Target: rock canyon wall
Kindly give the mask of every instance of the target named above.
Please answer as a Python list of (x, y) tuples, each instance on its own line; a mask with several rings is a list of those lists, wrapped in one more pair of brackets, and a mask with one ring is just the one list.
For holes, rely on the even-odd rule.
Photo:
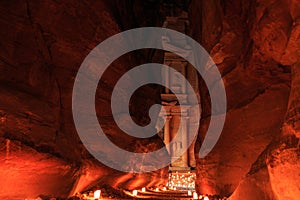
[[(93, 48), (107, 38), (124, 30), (146, 26), (162, 26), (163, 18), (160, 12), (162, 1), (156, 0), (107, 1), (34, 1), (0, 1), (0, 8), (0, 129), (0, 199), (15, 199), (34, 198), (40, 194), (65, 197), (97, 185), (131, 189), (161, 184), (165, 184), (167, 180), (167, 168), (150, 173), (142, 174), (122, 173), (105, 166), (94, 159), (83, 146), (76, 132), (72, 116), (72, 91), (76, 73), (84, 59)], [(187, 0), (183, 5), (187, 8), (190, 24), (190, 35), (202, 45), (210, 54), (221, 72), (225, 86), (228, 101), (226, 121), (221, 137), (213, 150), (203, 159), (196, 158), (196, 170), (197, 174), (196, 189), (199, 193), (229, 196), (232, 200), (283, 199), (298, 199), (300, 195), (299, 127), (300, 47), (300, 0), (258, 0), (254, 1), (234, 0)], [(109, 138), (121, 148), (134, 152), (148, 152), (161, 148), (164, 144), (158, 136), (138, 140), (123, 133), (114, 123), (110, 109), (110, 96), (114, 85), (123, 74), (134, 66), (149, 62), (163, 62), (163, 53), (149, 49), (129, 53), (114, 61), (99, 83), (99, 89), (96, 95), (96, 108), (98, 119)], [(154, 85), (141, 87), (131, 98), (130, 109), (133, 119), (142, 126), (149, 123), (148, 108), (155, 103), (161, 103), (160, 95), (161, 87)], [(199, 85), (201, 97), (202, 117), (195, 152), (199, 152), (210, 118), (210, 99), (204, 82), (200, 81)], [(154, 160), (144, 165), (150, 165), (160, 161)], [(125, 124), (129, 119), (120, 115)], [(130, 167), (134, 168), (137, 164), (133, 162)]]
[[(75, 76), (86, 55), (97, 45), (108, 37), (127, 29), (143, 26), (161, 26), (161, 17), (158, 12), (160, 5), (158, 1), (98, 1), (79, 2), (67, 1), (62, 2), (50, 1), (1, 1), (0, 6), (0, 32), (1, 36), (0, 45), (0, 91), (0, 139), (1, 143), (0, 160), (0, 199), (15, 199), (34, 198), (41, 194), (65, 197), (93, 186), (97, 184), (132, 189), (136, 187), (165, 183), (167, 178), (166, 169), (146, 174), (122, 173), (107, 167), (98, 162), (86, 151), (77, 135), (72, 117), (72, 92)], [(123, 148), (135, 152), (146, 152), (155, 150), (163, 146), (163, 142), (157, 135), (148, 140), (137, 140), (125, 134), (114, 125), (110, 109), (110, 97), (113, 86), (123, 73), (135, 66), (153, 60), (157, 62), (162, 62), (162, 53), (150, 50), (146, 50), (126, 54), (112, 64), (99, 83), (101, 90), (97, 91), (96, 100), (97, 114), (103, 128), (110, 138)], [(149, 124), (148, 109), (153, 103), (160, 103), (160, 88), (155, 86), (146, 86), (136, 92), (132, 98), (131, 113), (136, 122), (142, 125)], [(145, 163), (146, 167), (155, 163)], [(135, 167), (134, 162), (129, 167)]]
[[(255, 200), (260, 199), (299, 199), (299, 183), (299, 137), (297, 121), (299, 121), (299, 116), (297, 111), (299, 99), (297, 95), (299, 90), (298, 81), (299, 58), (300, 54), (299, 19), (300, 1), (267, 1), (263, 0), (253, 1), (217, 1), (192, 1), (190, 8), (190, 18), (192, 30), (191, 35), (201, 43), (210, 53), (222, 74), (227, 95), (228, 107), (225, 125), (221, 137), (212, 152), (205, 159), (197, 159), (197, 189), (200, 193), (217, 194), (228, 196), (234, 192), (231, 199)], [(204, 137), (210, 114), (210, 106), (206, 88), (202, 85), (201, 93), (204, 115), (201, 123), (202, 124), (198, 140), (198, 149)]]

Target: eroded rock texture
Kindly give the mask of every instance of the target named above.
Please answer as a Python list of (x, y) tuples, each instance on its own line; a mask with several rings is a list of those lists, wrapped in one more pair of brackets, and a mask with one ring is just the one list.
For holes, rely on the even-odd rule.
[[(298, 127), (299, 116), (297, 111), (299, 99), (297, 96), (299, 91), (298, 78), (300, 41), (299, 30), (299, 1), (268, 1), (264, 0), (250, 1), (217, 1), (192, 1), (190, 8), (190, 17), (192, 29), (192, 34), (210, 53), (222, 74), (227, 94), (228, 106), (226, 121), (221, 137), (212, 152), (205, 159), (197, 159), (197, 190), (202, 193), (217, 194), (228, 196), (235, 192), (230, 199), (299, 199), (299, 145), (297, 146), (299, 138)], [(203, 105), (203, 119), (198, 141), (199, 146), (204, 137), (206, 128), (209, 121), (210, 107), (206, 89), (202, 84), (201, 94)]]
[[(80, 65), (87, 54), (98, 44), (110, 36), (124, 30), (141, 26), (161, 26), (162, 20), (159, 12), (160, 2), (156, 0), (110, 1), (61, 2), (53, 1), (9, 1), (1, 1), (0, 6), (0, 72), (0, 199), (22, 199), (42, 194), (65, 197), (97, 185), (109, 185), (115, 188), (133, 188), (160, 184), (166, 182), (166, 169), (146, 174), (123, 173), (109, 168), (96, 161), (85, 149), (77, 136), (72, 117), (71, 102), (72, 89), (75, 76)], [(203, 159), (197, 159), (197, 192), (230, 196), (232, 200), (283, 199), (298, 199), (300, 195), (299, 127), (300, 41), (300, 0), (258, 0), (254, 1), (232, 0), (191, 0), (182, 4), (189, 8), (191, 36), (202, 44), (210, 53), (221, 72), (226, 89), (228, 104), (226, 122), (221, 137), (212, 152)], [(156, 136), (146, 140), (137, 140), (125, 134), (117, 128), (112, 119), (109, 100), (114, 84), (126, 71), (139, 64), (146, 62), (162, 62), (162, 53), (150, 49), (126, 54), (114, 62), (99, 83), (99, 89), (96, 95), (96, 109), (99, 120), (110, 139), (124, 149), (136, 152), (148, 152), (160, 148), (164, 143)], [(149, 124), (148, 109), (153, 103), (160, 103), (159, 95), (160, 89), (156, 86), (146, 86), (136, 92), (132, 98), (130, 109), (134, 120), (141, 125)], [(203, 115), (196, 149), (197, 153), (209, 122), (210, 110), (210, 99), (204, 83), (199, 82)], [(129, 119), (120, 114), (119, 118), (124, 122)], [(137, 167), (134, 158), (131, 167)], [(146, 166), (160, 161), (156, 160)]]
[[(77, 71), (85, 56), (99, 43), (109, 37), (126, 29), (142, 26), (159, 26), (161, 21), (159, 14), (151, 15), (159, 10), (158, 1), (96, 1), (80, 2), (66, 1), (62, 2), (50, 1), (1, 1), (0, 6), (0, 32), (1, 36), (0, 47), (0, 92), (0, 140), (1, 144), (0, 161), (0, 199), (16, 199), (33, 198), (41, 194), (65, 197), (86, 189), (95, 185), (107, 184), (116, 188), (120, 187), (132, 189), (136, 187), (166, 183), (166, 168), (153, 173), (140, 175), (128, 173), (122, 173), (106, 167), (93, 159), (82, 145), (76, 133), (72, 117), (71, 102), (72, 88)], [(115, 128), (109, 110), (109, 100), (113, 85), (122, 74), (132, 67), (150, 60), (160, 61), (162, 54), (149, 50), (124, 55), (112, 64), (99, 84), (100, 88), (96, 96), (97, 113), (104, 130), (108, 132), (111, 139), (117, 141), (122, 148), (137, 152), (147, 152), (160, 148), (163, 144), (159, 137), (154, 137), (147, 141), (137, 141)], [(159, 101), (159, 87), (149, 86), (137, 91), (132, 99), (131, 111), (134, 119), (143, 126), (150, 122), (146, 108)], [(131, 167), (137, 164), (133, 162)], [(153, 163), (145, 163), (146, 166)]]

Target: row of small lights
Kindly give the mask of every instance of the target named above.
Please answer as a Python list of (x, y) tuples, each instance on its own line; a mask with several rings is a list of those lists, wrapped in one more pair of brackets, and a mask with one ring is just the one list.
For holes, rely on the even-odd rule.
[[(94, 192), (89, 194), (90, 195), (84, 194), (83, 194), (82, 198), (85, 200), (100, 200), (101, 198), (101, 190), (95, 190)], [(192, 199), (196, 200), (200, 199), (201, 200), (210, 200), (210, 198), (206, 195), (198, 195), (197, 192), (189, 190), (188, 189), (187, 194), (189, 197), (190, 195)], [(134, 190), (132, 191), (132, 195), (133, 197), (137, 197), (139, 191), (143, 193), (147, 192), (146, 191), (146, 189), (144, 186), (142, 189), (138, 190)], [(156, 189), (153, 191), (157, 192), (161, 191), (165, 191), (169, 190), (165, 187), (161, 188), (163, 189), (155, 188)], [(172, 189), (175, 190), (177, 189)], [(222, 198), (225, 199), (227, 198)]]
[[(88, 200), (101, 200), (101, 190), (97, 190), (93, 192), (94, 193), (88, 194), (88, 195), (84, 193), (85, 194), (80, 195), (82, 194), (78, 193), (75, 195), (81, 199)], [(39, 197), (34, 199), (25, 198), (25, 200), (41, 200), (43, 199)], [(56, 200), (56, 198), (50, 198), (50, 200)]]
[[(198, 195), (197, 192), (193, 191), (195, 187), (195, 183), (196, 175), (193, 173), (187, 172), (189, 173), (182, 174), (178, 174), (178, 172), (174, 173), (176, 174), (169, 174), (169, 180), (166, 187), (160, 188), (155, 188), (154, 190), (155, 192), (171, 190), (175, 191), (178, 190), (176, 189), (181, 190), (182, 188), (187, 189), (187, 195), (194, 199), (206, 200), (210, 200), (210, 198), (206, 195)], [(84, 200), (100, 200), (101, 196), (101, 190), (95, 190), (94, 193), (90, 192), (89, 195), (85, 194), (82, 196)], [(133, 190), (131, 194), (132, 196), (137, 197), (139, 191), (143, 193), (147, 192), (145, 187), (144, 187), (139, 190)], [(222, 198), (225, 199), (227, 198)]]
[(85, 193), (81, 195), (82, 194), (80, 194), (75, 195), (81, 199), (86, 200), (100, 200), (101, 198), (101, 190), (95, 190), (94, 192), (90, 192), (87, 194)]
[[(194, 199), (209, 200), (209, 197), (208, 196), (200, 195), (198, 196), (197, 192), (193, 192), (189, 190), (188, 189), (187, 194), (188, 196), (192, 196), (193, 200)], [(136, 197), (138, 195), (138, 191), (140, 190), (133, 190), (132, 192), (132, 196)], [(144, 186), (140, 191), (144, 193), (145, 191), (146, 193), (146, 189)], [(168, 188), (164, 187), (163, 186), (162, 191), (167, 191), (167, 189)], [(161, 190), (158, 188), (156, 188), (155, 191), (158, 192)], [(176, 190), (175, 188), (174, 190)]]

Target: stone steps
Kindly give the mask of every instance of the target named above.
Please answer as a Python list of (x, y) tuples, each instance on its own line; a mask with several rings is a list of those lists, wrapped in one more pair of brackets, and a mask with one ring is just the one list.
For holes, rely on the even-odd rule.
[(168, 190), (164, 191), (160, 190), (161, 191), (157, 191), (150, 189), (148, 189), (144, 192), (143, 192), (139, 190), (136, 196), (132, 196), (132, 192), (125, 191), (126, 194), (129, 195), (138, 199), (165, 199), (188, 200), (192, 199), (192, 196), (189, 196), (187, 191), (180, 191)]
[[(139, 190), (137, 192), (134, 196), (132, 191), (124, 191), (125, 194), (131, 197), (131, 199), (139, 199), (158, 200), (169, 200), (167, 199), (174, 200), (194, 200), (192, 192), (191, 195), (188, 195), (188, 191), (186, 190), (165, 190), (165, 191), (160, 189), (157, 191), (153, 189), (149, 188), (148, 187), (145, 191)], [(228, 198), (224, 197), (212, 196), (198, 195), (198, 198), (196, 199), (203, 200), (225, 200)]]

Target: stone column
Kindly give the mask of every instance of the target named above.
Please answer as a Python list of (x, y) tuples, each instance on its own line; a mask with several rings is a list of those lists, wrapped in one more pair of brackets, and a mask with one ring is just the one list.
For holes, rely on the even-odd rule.
[(165, 70), (165, 93), (168, 94), (169, 94), (169, 86), (170, 88), (169, 81), (170, 83), (169, 78), (169, 70), (167, 67)]
[(166, 145), (169, 145), (170, 141), (170, 121), (172, 118), (172, 116), (168, 115), (169, 116), (165, 116), (165, 121), (166, 119), (164, 127), (164, 142), (166, 146), (168, 152), (170, 156), (172, 156), (171, 153), (170, 148), (171, 147)]
[[(183, 79), (182, 82), (182, 94), (186, 94), (186, 79)], [(183, 65), (182, 68), (182, 72), (183, 76), (187, 78), (186, 73), (186, 68), (185, 70), (186, 67), (184, 63), (181, 65)]]
[(182, 128), (182, 145), (183, 149), (185, 149), (187, 150), (183, 153), (182, 158), (183, 163), (183, 167), (187, 167), (189, 166), (188, 151), (188, 144), (189, 140), (188, 133), (187, 120), (190, 118), (186, 116), (182, 116), (181, 118)]

